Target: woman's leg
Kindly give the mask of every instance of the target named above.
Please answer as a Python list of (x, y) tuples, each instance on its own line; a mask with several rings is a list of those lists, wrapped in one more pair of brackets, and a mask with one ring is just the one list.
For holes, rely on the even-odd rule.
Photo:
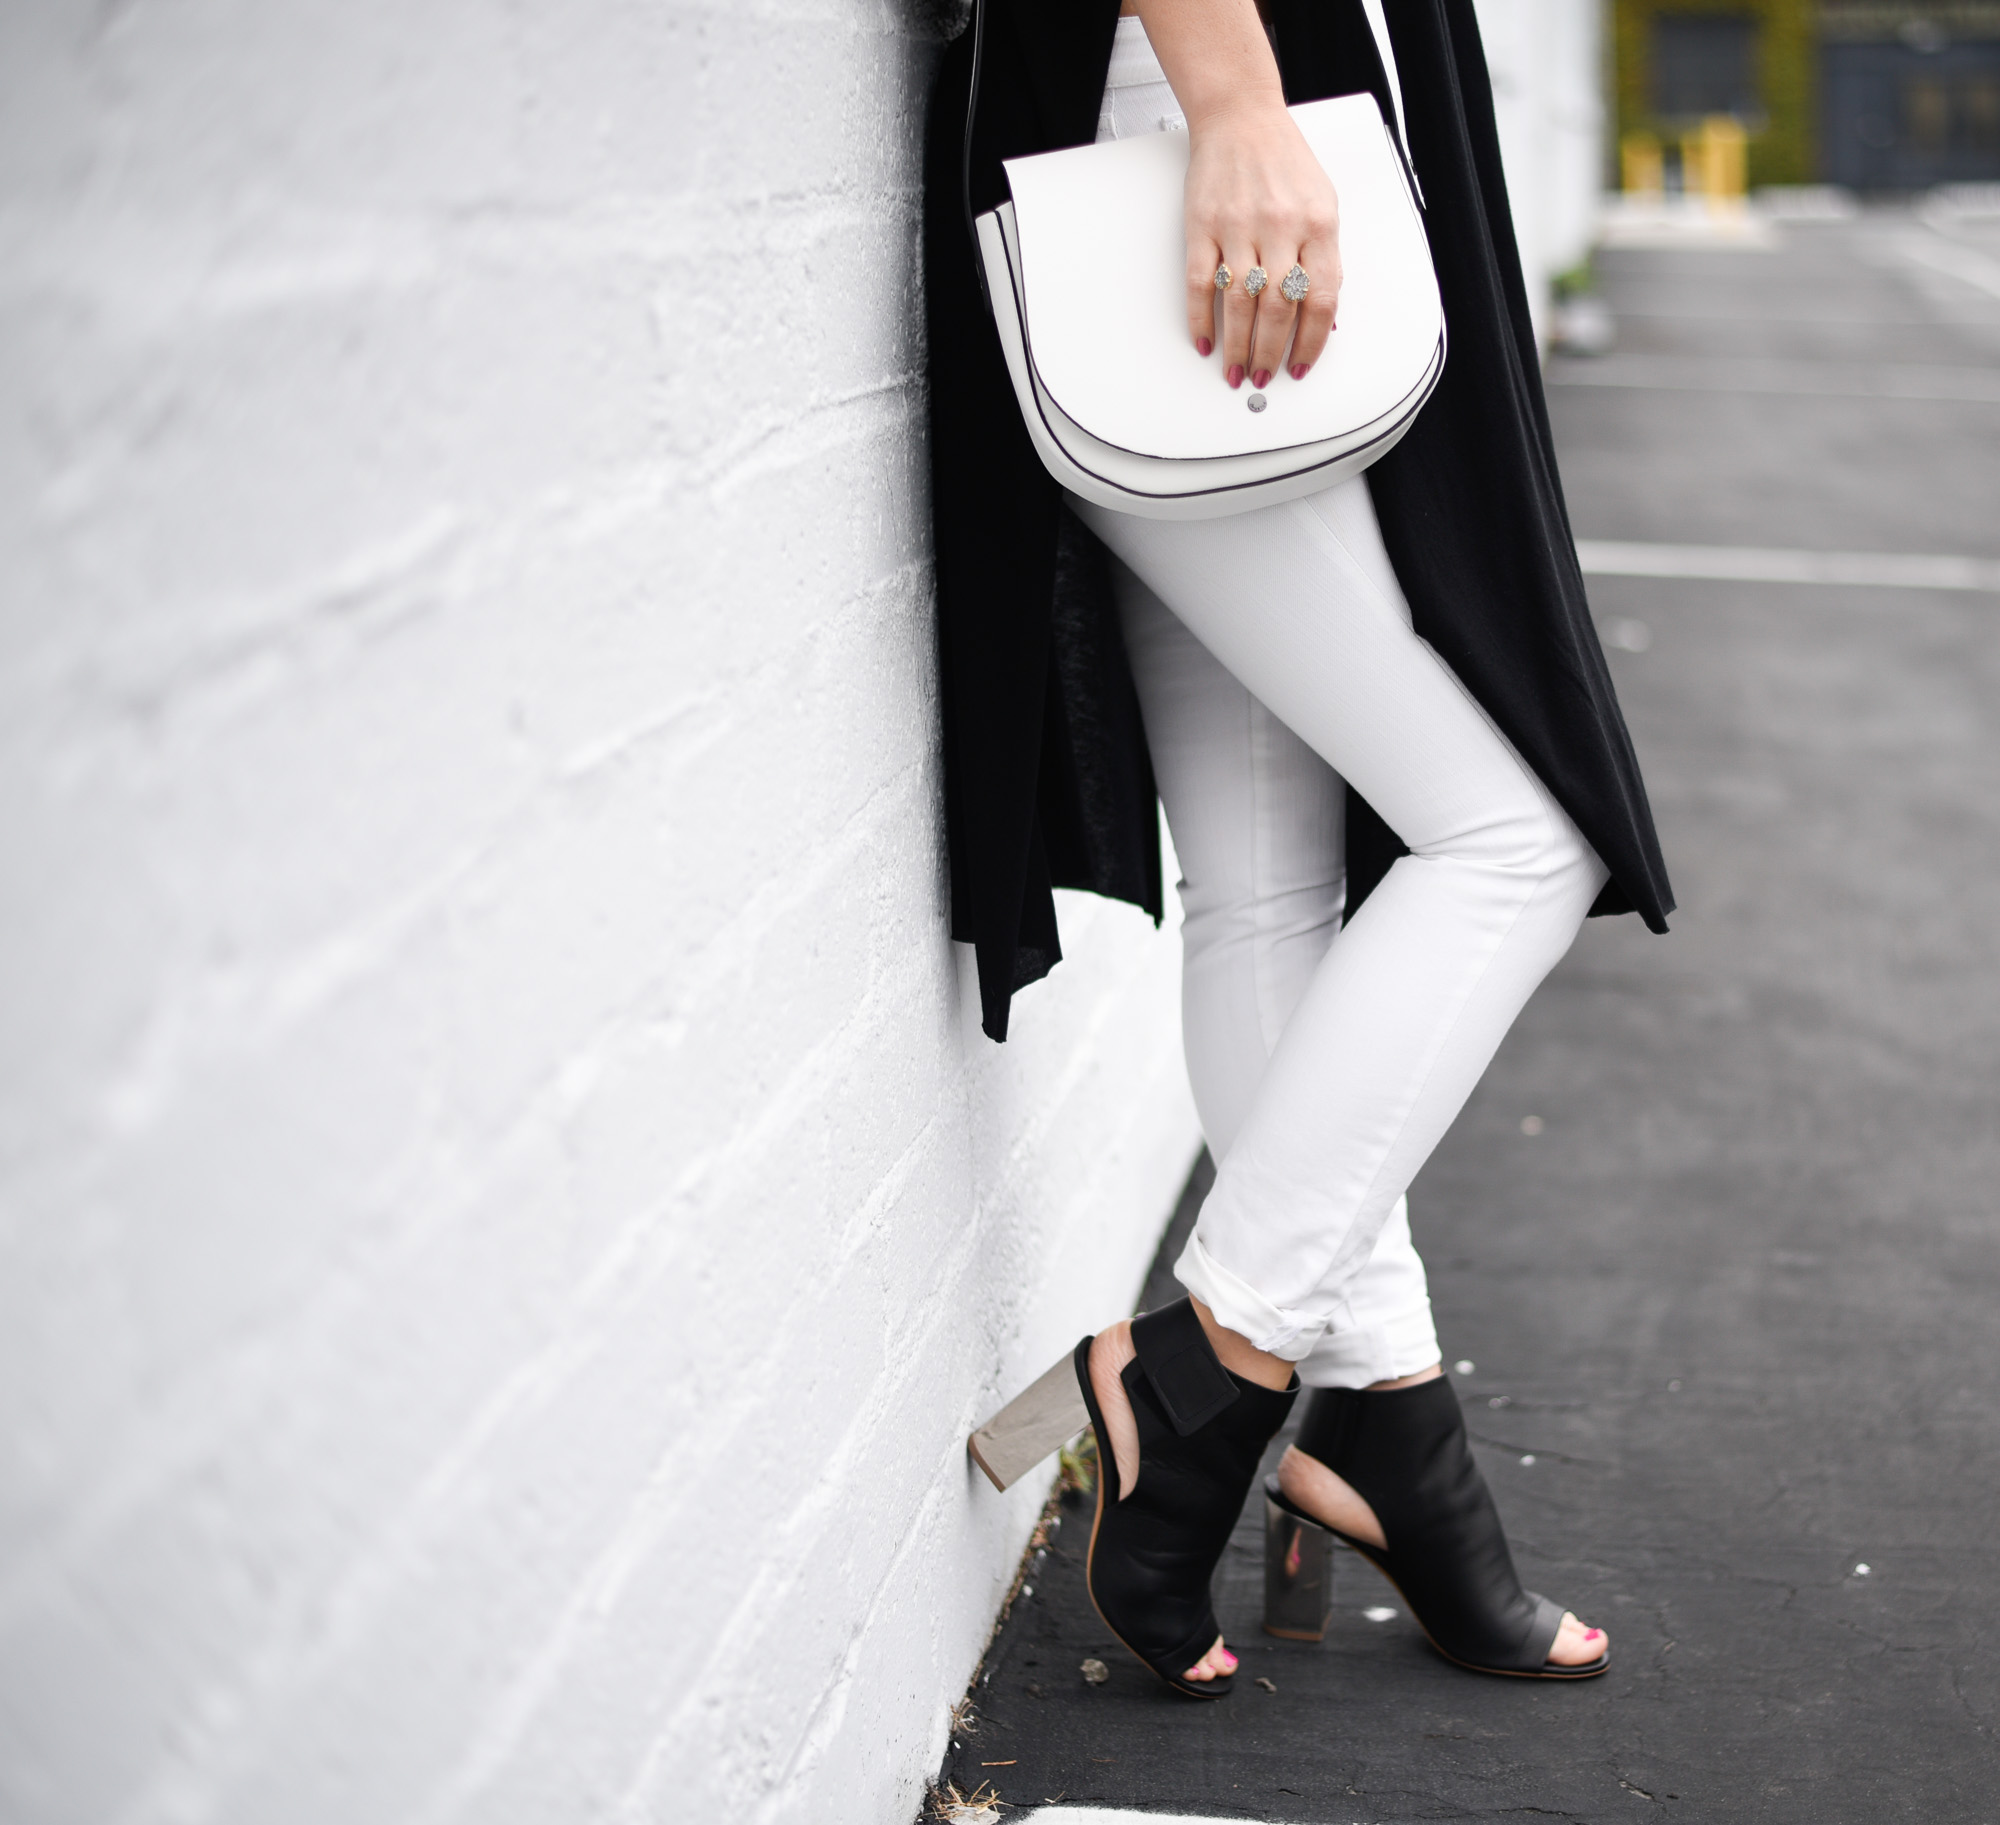
[[(1425, 1379), (1437, 1361), (1421, 1270), (1403, 1223), (1403, 1189), (1462, 1105), (1521, 1005), (1571, 941), (1606, 875), (1571, 823), (1430, 648), (1414, 635), (1362, 482), (1305, 501), (1217, 523), (1147, 523), (1085, 507), (1084, 515), (1146, 589), (1127, 581), (1128, 625), (1149, 733), (1178, 848), (1193, 849), (1218, 883), (1233, 872), (1237, 889), (1188, 902), (1195, 943), (1235, 986), (1211, 1023), (1189, 1002), (1190, 1062), (1207, 1123), (1236, 1131), (1220, 1153), (1218, 1181), (1179, 1268), (1232, 1369), (1298, 1361), (1322, 1387)], [(1344, 771), (1412, 848), (1336, 942), (1339, 892), (1325, 867), (1269, 870), (1260, 895), (1258, 843), (1277, 827), (1338, 842), (1327, 809)], [(1380, 1534), (1366, 1505), (1330, 1471), (1290, 1453), (1287, 1486), (1349, 1532)], [(1315, 794), (1273, 729), (1296, 732), (1324, 766), (1317, 821), (1296, 814)], [(1279, 985), (1311, 941), (1324, 951), (1286, 1026)], [(1568, 1615), (1550, 1659), (1580, 1666), (1602, 1648)], [(1143, 600), (1149, 593), (1194, 635), (1193, 653)], [(1222, 1064), (1194, 1061), (1211, 1024)], [(1269, 1062), (1244, 1100), (1257, 1038)], [(1271, 801), (1279, 781), (1290, 786), (1290, 820)], [(1219, 662), (1205, 682), (1194, 654), (1205, 649)]]
[[(1116, 563), (1114, 585), (1155, 772), (1182, 871), (1184, 1040), (1189, 1076), (1211, 1154), (1224, 1161), (1256, 1098), (1272, 1053), (1340, 927), (1344, 901), (1345, 781), (1236, 679), (1143, 581)], [(1303, 1385), (1360, 1388), (1425, 1371), (1440, 1360), (1423, 1266), (1410, 1237), (1406, 1201), (1398, 1198), (1345, 1298), (1343, 1314), (1297, 1368)]]
[[(1131, 571), (1115, 564), (1114, 582), (1156, 775), (1182, 869), (1184, 1042), (1190, 1076), (1210, 1151), (1223, 1159), (1251, 1106), (1272, 1051), (1340, 925), (1344, 902), (1344, 781), (1247, 691)], [(1424, 1270), (1410, 1239), (1405, 1203), (1400, 1199), (1347, 1299), (1352, 1325), (1326, 1334), (1312, 1360), (1298, 1366), (1308, 1386), (1363, 1387), (1437, 1363)], [(1142, 1468), (1137, 1433), (1118, 1380), (1133, 1355), (1128, 1326), (1108, 1328), (1092, 1349), (1092, 1375), (1124, 1492), (1135, 1487)], [(1208, 1321), (1210, 1335), (1226, 1365), (1253, 1379), (1262, 1367), (1238, 1336)], [(1197, 1682), (1235, 1671), (1237, 1658), (1218, 1640), (1188, 1673)], [(1269, 1386), (1283, 1386), (1283, 1373), (1263, 1377)]]
[(1367, 797), (1411, 849), (1332, 941), (1277, 1042), (1177, 1271), (1185, 1286), (1256, 1349), (1292, 1363), (1309, 1360), (1326, 1335), (1353, 1329), (1349, 1298), (1406, 1187), (1459, 1110), (1527, 997), (1570, 944), (1607, 873), (1563, 812), (1437, 655), (1415, 635), (1360, 480), (1305, 500), (1212, 522), (1148, 521), (1086, 507), (1087, 522), (1250, 694)]

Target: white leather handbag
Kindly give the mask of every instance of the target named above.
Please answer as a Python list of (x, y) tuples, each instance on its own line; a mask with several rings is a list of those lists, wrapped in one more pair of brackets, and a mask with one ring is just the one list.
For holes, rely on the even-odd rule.
[(1090, 502), (1145, 518), (1217, 518), (1316, 492), (1365, 469), (1404, 436), (1438, 381), (1446, 355), (1445, 320), (1426, 235), (1406, 168), (1372, 95), (1362, 93), (1302, 104), (1289, 110), (1339, 192), (1342, 275), (1336, 331), (1304, 382), (1280, 370), (1262, 390), (1228, 388), (1216, 357), (1201, 358), (1191, 345), (1185, 316), (1183, 194), (1190, 149), (1186, 132), (1168, 131), (1004, 161), (1011, 198), (976, 219), (989, 302), (1029, 434), (1045, 466), (1064, 488)]

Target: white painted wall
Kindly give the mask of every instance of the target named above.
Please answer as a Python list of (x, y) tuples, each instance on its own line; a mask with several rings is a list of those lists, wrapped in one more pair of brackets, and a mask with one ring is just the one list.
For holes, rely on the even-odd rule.
[(484, 0), (196, 0), (107, 8), (17, 0), (0, 11), (0, 1007), (0, 1819), (43, 1825), (899, 1821), (912, 1817), (1043, 1491), (999, 1498), (967, 1472), (963, 1432), (1080, 1333), (1128, 1306), (1196, 1142), (1177, 1052), (1176, 939), (1127, 909), (1065, 905), (1071, 962), (1021, 1001), (1008, 1048), (983, 1040), (944, 923), (915, 262), (917, 143), (936, 26), (890, 0), (592, 0), (541, 8)]
[(913, 0), (593, 0), (525, 10), (496, 0), (207, 0), (95, 9), (24, 0), (0, 10), (0, 1007), (0, 1817), (43, 1825), (420, 1825), (909, 1819), (1042, 1493), (999, 1499), (967, 1473), (964, 1430), (1082, 1332), (1127, 1306), (1196, 1142), (1176, 1041), (1176, 939), (1125, 908), (1067, 901), (1068, 964), (1022, 1000), (1005, 1050), (979, 1037), (965, 969), (945, 939), (914, 266), (917, 143), (938, 21)]
[(1595, 238), (1604, 170), (1603, 0), (1478, 0), (1477, 13), (1493, 79), (1496, 109), (1515, 227), (1538, 330), (1546, 343), (1553, 278), (1584, 260)]

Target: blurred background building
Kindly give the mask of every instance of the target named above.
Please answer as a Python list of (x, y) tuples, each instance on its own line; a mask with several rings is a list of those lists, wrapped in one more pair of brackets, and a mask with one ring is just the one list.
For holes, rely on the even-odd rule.
[(1662, 149), (1666, 187), (1683, 187), (1686, 142), (1709, 120), (1726, 117), (1744, 129), (1750, 187), (1827, 182), (1862, 190), (1922, 188), (1947, 183), (2000, 179), (2000, 0), (1613, 0), (1617, 132), (1627, 152), (1650, 141)]
[(1599, 0), (1483, 0), (1478, 9), (1489, 64), (1515, 228), (1539, 331), (1546, 342), (1550, 326), (1550, 306), (1562, 275), (1576, 271), (1587, 258), (1596, 232), (1605, 165), (1604, 16)]

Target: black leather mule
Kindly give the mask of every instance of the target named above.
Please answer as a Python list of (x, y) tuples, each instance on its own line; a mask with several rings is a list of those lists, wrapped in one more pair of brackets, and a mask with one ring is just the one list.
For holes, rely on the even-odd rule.
[[(1303, 1527), (1316, 1529), (1370, 1560), (1398, 1590), (1437, 1652), (1463, 1668), (1509, 1676), (1574, 1680), (1600, 1676), (1610, 1664), (1608, 1650), (1590, 1663), (1569, 1667), (1548, 1661), (1564, 1611), (1519, 1582), (1496, 1507), (1472, 1456), (1457, 1396), (1447, 1377), (1384, 1391), (1315, 1389), (1306, 1409), (1295, 1447), (1342, 1477), (1374, 1510), (1388, 1544), (1380, 1548), (1330, 1527), (1284, 1496), (1275, 1477), (1265, 1480), (1268, 1502)], [(1279, 1617), (1281, 1633), (1300, 1633), (1296, 1617)], [(1267, 1576), (1267, 1590), (1286, 1582)]]

